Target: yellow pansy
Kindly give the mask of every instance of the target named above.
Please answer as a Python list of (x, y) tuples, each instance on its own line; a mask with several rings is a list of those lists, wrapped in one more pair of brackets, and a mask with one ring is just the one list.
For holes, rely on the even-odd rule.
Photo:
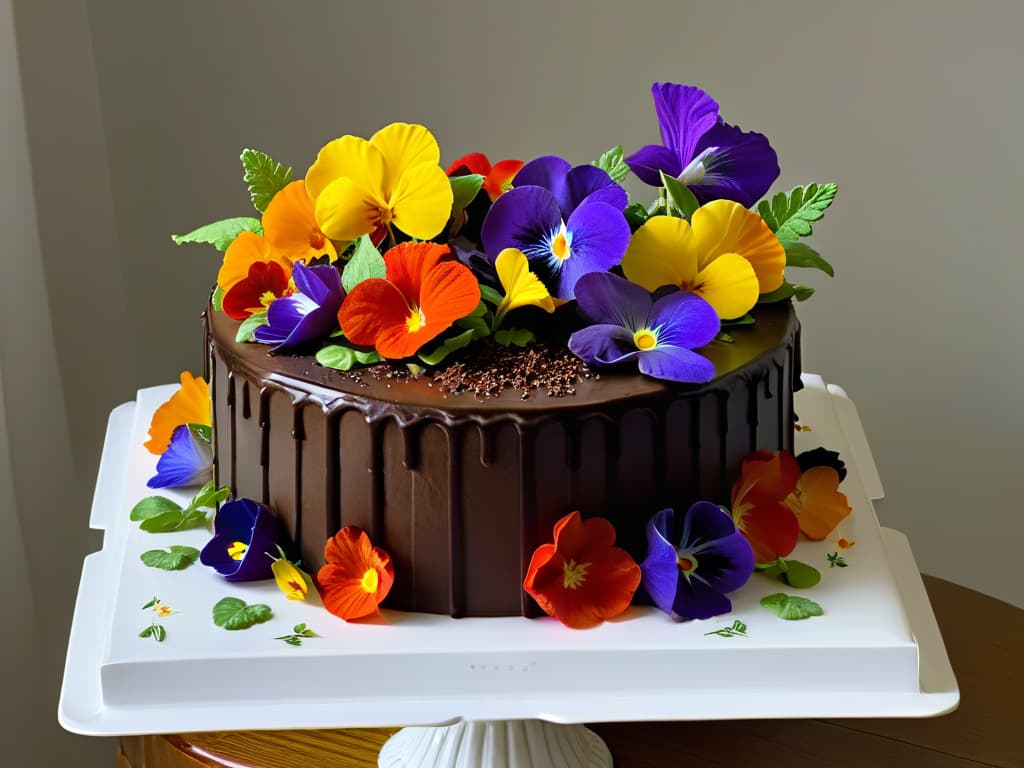
[(514, 248), (505, 248), (495, 260), (495, 269), (505, 294), (495, 313), (495, 328), (499, 325), (504, 316), (511, 310), (530, 305), (539, 307), (551, 314), (559, 304), (565, 302), (554, 299), (536, 274), (530, 271), (528, 260), (523, 252)]
[(732, 201), (716, 199), (695, 211), (690, 222), (674, 217), (654, 216), (637, 230), (622, 261), (622, 269), (628, 279), (651, 291), (666, 285), (673, 285), (700, 295), (711, 304), (722, 319), (740, 318), (755, 305), (759, 294), (773, 291), (782, 285), (786, 257), (782, 245), (758, 214)]
[(333, 141), (322, 148), (305, 178), (306, 190), (314, 207), (316, 222), (320, 230), (330, 238), (341, 241), (350, 241), (362, 235), (394, 227), (417, 239), (431, 239), (441, 231), (451, 214), (453, 198), (450, 181), (439, 165), (440, 150), (432, 134), (422, 125), (394, 123), (380, 130), (368, 141), (359, 137), (347, 135)]
[(305, 600), (309, 590), (309, 586), (305, 574), (286, 559), (282, 558), (274, 560), (271, 567), (277, 585), (289, 600)]

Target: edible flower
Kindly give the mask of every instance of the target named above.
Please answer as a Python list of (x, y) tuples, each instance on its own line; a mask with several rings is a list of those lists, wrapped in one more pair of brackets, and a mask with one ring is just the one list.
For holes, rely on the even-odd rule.
[(608, 520), (598, 517), (583, 520), (579, 512), (574, 510), (554, 525), (554, 542), (540, 546), (533, 554), (523, 586), (545, 612), (571, 628), (582, 629), (597, 625), (624, 612), (629, 605), (641, 579), (640, 568), (625, 550), (614, 546), (616, 530)]
[(485, 154), (477, 152), (468, 154), (453, 162), (446, 171), (447, 176), (456, 176), (466, 174), (477, 174), (484, 177), (482, 187), (492, 202), (512, 187), (512, 180), (525, 163), (521, 160), (511, 159), (501, 160), (492, 166)]
[(266, 579), (272, 576), (272, 559), (277, 549), (278, 527), (276, 519), (269, 507), (253, 500), (244, 498), (227, 502), (220, 507), (214, 519), (214, 535), (200, 553), (200, 560), (203, 564), (213, 568), (229, 581), (245, 581)]
[(190, 424), (212, 426), (210, 393), (206, 381), (201, 377), (194, 377), (189, 371), (183, 371), (180, 375), (180, 388), (154, 412), (149, 430), (149, 439), (143, 446), (153, 454), (162, 454), (169, 446), (173, 432), (179, 425)]
[(148, 488), (171, 488), (201, 485), (212, 479), (213, 461), (213, 450), (208, 429), (196, 425), (182, 424), (175, 428), (168, 447), (158, 460), (155, 475), (147, 481)]
[(593, 273), (582, 277), (577, 285), (577, 299), (580, 310), (594, 324), (572, 334), (569, 340), (569, 350), (592, 366), (607, 367), (635, 361), (642, 373), (656, 378), (687, 383), (703, 383), (711, 380), (716, 372), (710, 360), (691, 350), (708, 344), (719, 332), (719, 319), (711, 305), (695, 294), (674, 291), (656, 301), (645, 289), (611, 273)]
[(438, 234), (447, 222), (452, 209), (453, 195), (449, 180), (439, 165), (440, 151), (434, 136), (422, 125), (392, 123), (374, 134), (369, 141), (359, 137), (347, 135), (333, 141), (322, 148), (305, 178), (306, 190), (314, 206), (315, 220), (321, 231), (330, 238), (341, 241), (351, 241), (362, 235), (398, 229), (414, 238), (426, 240)]
[(272, 261), (268, 262), (257, 261), (250, 264), (247, 276), (226, 291), (222, 300), (222, 308), (229, 317), (238, 320), (242, 320), (257, 312), (264, 311), (275, 299), (288, 295), (291, 291), (288, 272), (277, 263)]
[(307, 267), (296, 261), (292, 274), (296, 292), (272, 302), (267, 309), (267, 324), (256, 328), (253, 332), (253, 338), (260, 343), (275, 345), (273, 351), (295, 346), (326, 337), (337, 328), (337, 315), (345, 294), (338, 269), (330, 265)]
[(258, 263), (276, 263), (290, 278), (291, 270), (291, 261), (280, 253), (270, 248), (264, 236), (248, 231), (242, 231), (225, 251), (223, 262), (217, 277), (217, 284), (226, 293), (249, 276), (252, 265)]
[(326, 255), (331, 263), (337, 259), (338, 254), (334, 244), (318, 227), (312, 202), (307, 194), (304, 179), (290, 183), (275, 194), (263, 214), (262, 221), (265, 239), (271, 249), (287, 258), (291, 262), (302, 262), (307, 264), (313, 259)]
[(722, 319), (739, 318), (755, 305), (760, 293), (773, 291), (782, 285), (786, 256), (782, 245), (758, 214), (728, 200), (717, 200), (702, 206), (693, 213), (691, 223), (679, 218), (664, 216), (653, 216), (636, 231), (622, 262), (622, 269), (628, 279), (652, 291), (667, 284), (700, 295), (710, 303)]
[(747, 133), (722, 121), (718, 114), (719, 106), (707, 93), (697, 87), (665, 83), (653, 83), (652, 89), (663, 145), (647, 145), (625, 159), (633, 173), (648, 185), (661, 187), (660, 171), (688, 186), (700, 203), (718, 199), (734, 200), (747, 209), (760, 199), (779, 175), (777, 158), (766, 137), (758, 133)]
[(705, 619), (732, 611), (731, 601), (725, 596), (747, 582), (754, 570), (754, 555), (748, 542), (737, 530), (729, 514), (712, 502), (698, 501), (683, 514), (678, 514), (672, 509), (664, 509), (654, 515), (646, 526), (648, 553), (640, 566), (643, 576), (643, 585), (656, 606), (678, 620)]
[(425, 344), (445, 331), (456, 321), (467, 316), (476, 309), (480, 301), (479, 284), (467, 267), (455, 261), (441, 261), (450, 252), (446, 246), (425, 242), (408, 242), (394, 247), (384, 254), (386, 279), (371, 278), (357, 284), (342, 303), (338, 318), (342, 331), (352, 344), (371, 346), (384, 358), (399, 359), (413, 355)]
[(547, 288), (534, 273), (530, 271), (528, 260), (521, 250), (509, 248), (500, 253), (494, 264), (500, 283), (504, 291), (504, 297), (496, 308), (494, 326), (498, 327), (504, 317), (509, 311), (526, 306), (537, 306), (549, 313), (555, 312), (556, 302), (551, 296)]
[(575, 286), (580, 277), (591, 272), (604, 272), (620, 263), (629, 243), (630, 229), (622, 212), (627, 203), (626, 193), (604, 170), (588, 165), (573, 168), (564, 158), (545, 156), (527, 163), (513, 179), (513, 189), (496, 200), (484, 220), (481, 233), (484, 250), (492, 259), (507, 248), (515, 248), (523, 252), (552, 294), (563, 299), (575, 299)]
[(377, 613), (380, 604), (391, 589), (394, 579), (394, 569), (390, 555), (381, 548), (373, 546), (369, 536), (361, 529), (352, 525), (343, 528), (325, 544), (325, 554), (326, 564), (318, 570), (316, 579), (325, 609), (347, 621), (363, 618)]
[(302, 601), (306, 599), (309, 589), (306, 575), (295, 565), (283, 556), (278, 558), (273, 558), (271, 565), (272, 574), (279, 589), (290, 600)]

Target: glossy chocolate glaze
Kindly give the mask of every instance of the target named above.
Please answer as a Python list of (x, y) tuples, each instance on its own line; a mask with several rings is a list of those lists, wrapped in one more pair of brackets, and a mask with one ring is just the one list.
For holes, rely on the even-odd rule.
[(707, 385), (674, 385), (635, 374), (607, 374), (581, 381), (575, 395), (555, 399), (540, 393), (524, 401), (516, 391), (483, 402), (468, 394), (444, 397), (426, 378), (353, 381), (348, 375), (318, 366), (310, 356), (268, 355), (266, 346), (234, 342), (238, 323), (220, 312), (207, 311), (208, 380), (212, 390), (218, 483), (230, 485), (236, 494), (270, 503), (300, 550), (306, 567), (314, 572), (323, 562), (323, 545), (342, 525), (359, 525), (393, 557), (397, 579), (385, 605), (398, 609), (464, 616), (537, 615), (539, 609), (520, 587), (534, 549), (549, 540), (554, 522), (573, 509), (609, 518), (617, 528), (618, 542), (640, 559), (644, 553), (644, 524), (654, 511), (703, 499), (726, 503), (743, 457), (756, 449), (793, 448), (793, 386), (799, 379), (799, 324), (789, 303), (758, 309), (756, 326), (731, 330), (734, 343), (714, 342), (701, 351), (716, 365), (717, 377)]

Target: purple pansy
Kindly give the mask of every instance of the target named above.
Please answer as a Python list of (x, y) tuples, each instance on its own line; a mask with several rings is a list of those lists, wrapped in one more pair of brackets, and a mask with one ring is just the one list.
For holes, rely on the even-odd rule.
[(718, 104), (706, 93), (697, 87), (665, 83), (653, 83), (652, 92), (664, 145), (647, 145), (625, 159), (629, 167), (643, 182), (655, 186), (662, 186), (659, 171), (684, 182), (701, 204), (716, 199), (728, 199), (749, 207), (762, 197), (779, 175), (777, 158), (766, 137), (759, 133), (745, 132), (722, 121), (718, 114)]
[(212, 477), (213, 453), (210, 437), (199, 426), (179, 425), (173, 432), (168, 447), (157, 461), (156, 474), (146, 482), (149, 488), (171, 488), (197, 486), (209, 481)]
[(715, 504), (707, 501), (698, 501), (682, 516), (669, 508), (656, 513), (647, 524), (648, 555), (640, 565), (643, 585), (655, 605), (678, 620), (703, 619), (730, 612), (732, 605), (726, 595), (746, 583), (754, 571), (754, 555), (745, 537), (737, 531), (730, 515)]
[(342, 284), (339, 270), (329, 265), (307, 267), (297, 261), (293, 267), (292, 278), (298, 292), (275, 300), (269, 306), (267, 312), (268, 324), (254, 329), (253, 338), (260, 343), (275, 345), (273, 351), (324, 338), (338, 328), (337, 314), (345, 294)]
[(201, 551), (200, 560), (203, 564), (212, 567), (229, 581), (244, 581), (266, 579), (272, 576), (273, 558), (277, 557), (278, 524), (269, 507), (255, 501), (242, 498), (223, 504), (217, 513), (214, 522), (214, 536)]
[(566, 299), (575, 298), (575, 285), (580, 277), (591, 272), (603, 272), (620, 263), (629, 243), (630, 228), (622, 212), (628, 201), (626, 193), (604, 170), (588, 165), (572, 167), (564, 158), (545, 156), (526, 163), (513, 180), (513, 188), (495, 200), (483, 223), (481, 235), (484, 249), (492, 261), (506, 248), (518, 248), (528, 257), (531, 266), (555, 297)]
[(591, 366), (604, 367), (635, 361), (642, 373), (656, 378), (685, 383), (704, 383), (714, 378), (715, 370), (710, 360), (691, 350), (706, 345), (718, 334), (720, 322), (715, 309), (697, 294), (675, 290), (656, 300), (644, 288), (611, 273), (594, 273), (583, 276), (576, 285), (576, 298), (580, 309), (594, 324), (574, 333), (569, 340), (569, 349)]

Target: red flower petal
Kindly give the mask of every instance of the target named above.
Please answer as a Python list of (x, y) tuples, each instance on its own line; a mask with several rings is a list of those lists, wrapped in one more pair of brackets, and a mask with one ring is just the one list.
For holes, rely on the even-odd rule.
[(433, 267), (424, 277), (420, 293), (419, 306), (426, 321), (424, 329), (429, 326), (433, 329), (432, 338), (448, 328), (457, 320), (465, 317), (475, 310), (480, 303), (481, 295), (478, 281), (467, 267), (457, 262), (444, 262)]
[(325, 608), (332, 613), (347, 621), (372, 615), (389, 592), (394, 580), (393, 564), (390, 557), (384, 550), (373, 546), (367, 534), (357, 527), (349, 526), (342, 529), (325, 544), (325, 556), (327, 563), (317, 573), (317, 583)]
[(495, 164), (485, 176), (483, 188), (493, 202), (498, 197), (510, 188), (512, 180), (525, 163), (521, 160), (507, 159)]
[(422, 306), (420, 295), (425, 276), (450, 250), (445, 246), (427, 242), (406, 242), (392, 248), (383, 256), (386, 267), (386, 279), (396, 287), (404, 296), (409, 308)]
[(405, 323), (410, 311), (406, 300), (396, 287), (386, 280), (375, 278), (371, 278), (356, 285), (351, 292), (347, 294), (338, 312), (339, 324), (346, 337), (355, 345), (372, 346), (376, 344), (378, 338), (385, 330), (396, 327), (405, 328)]
[(489, 160), (484, 153), (475, 152), (467, 154), (453, 162), (446, 170), (446, 175), (451, 176), (459, 172), (464, 169), (470, 174), (478, 174), (486, 177), (492, 170)]
[(796, 515), (790, 508), (770, 497), (748, 495), (746, 503), (733, 507), (733, 516), (737, 527), (749, 542), (754, 553), (755, 561), (759, 563), (767, 563), (789, 555), (795, 547), (799, 538), (800, 526)]
[(256, 312), (264, 309), (263, 297), (269, 293), (276, 297), (284, 296), (288, 291), (288, 276), (283, 268), (275, 262), (254, 262), (249, 267), (247, 276), (227, 290), (222, 300), (222, 308), (229, 317), (238, 320), (244, 319)]

